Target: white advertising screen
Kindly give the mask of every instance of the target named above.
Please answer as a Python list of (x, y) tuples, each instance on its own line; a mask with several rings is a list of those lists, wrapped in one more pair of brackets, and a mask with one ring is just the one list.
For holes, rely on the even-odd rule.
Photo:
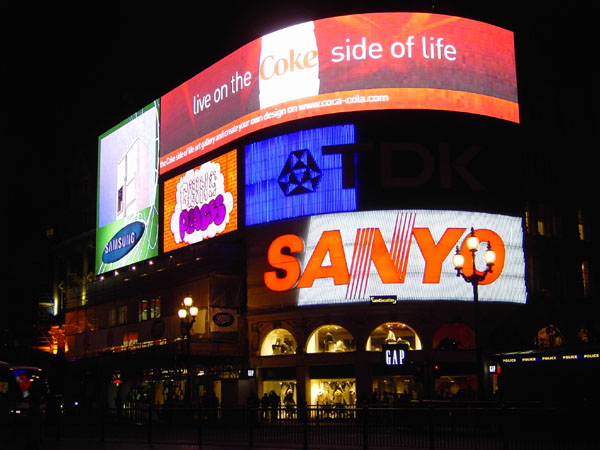
[(393, 298), (399, 301), (442, 300), (474, 301), (472, 285), (457, 275), (452, 259), (458, 249), (465, 258), (464, 274), (472, 274), (471, 254), (464, 242), (473, 229), (480, 242), (475, 264), (477, 271), (483, 273), (487, 267), (482, 257), (489, 245), (496, 252), (497, 260), (478, 288), (480, 301), (526, 303), (525, 269), (521, 218), (495, 214), (461, 211), (391, 210), (387, 211), (355, 212), (314, 216), (309, 219), (305, 235), (285, 234), (273, 238), (268, 250), (267, 259), (272, 269), (264, 273), (265, 288), (275, 292), (288, 291), (296, 293), (298, 305), (367, 302), (374, 298)]

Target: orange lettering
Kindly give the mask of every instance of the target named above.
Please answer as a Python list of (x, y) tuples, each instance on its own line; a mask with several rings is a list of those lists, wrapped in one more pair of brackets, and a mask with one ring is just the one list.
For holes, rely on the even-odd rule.
[(299, 261), (293, 256), (281, 253), (284, 248), (288, 248), (290, 253), (300, 252), (304, 250), (304, 244), (302, 240), (299, 236), (292, 234), (277, 237), (271, 244), (268, 250), (268, 262), (275, 268), (285, 271), (285, 276), (279, 277), (276, 271), (264, 272), (264, 281), (266, 286), (273, 291), (283, 291), (293, 288), (300, 276), (301, 269)]
[(379, 229), (375, 229), (375, 232), (372, 247), (371, 258), (383, 283), (401, 283), (400, 275), (397, 268), (395, 266)]
[(425, 268), (423, 280), (424, 283), (439, 283), (441, 274), (442, 264), (443, 262), (455, 246), (465, 230), (465, 228), (451, 228), (447, 229), (436, 245), (428, 228), (414, 228), (413, 233), (425, 260)]
[[(312, 287), (315, 279), (332, 277), (335, 285), (349, 284), (349, 276), (340, 230), (324, 231), (313, 253), (297, 286), (299, 288)], [(322, 266), (323, 261), (328, 252), (329, 253), (331, 264), (330, 266)]]
[(267, 80), (271, 78), (274, 75), (267, 76), (265, 73), (265, 64), (268, 59), (273, 59), (275, 58), (271, 55), (270, 55), (266, 57), (265, 57), (261, 63), (259, 73), (260, 71), (260, 76), (263, 80)]
[[(481, 242), (488, 242), (496, 254), (496, 259), (495, 263), (492, 267), (492, 272), (488, 272), (484, 280), (479, 282), (480, 285), (485, 285), (493, 283), (500, 275), (503, 269), (505, 261), (505, 247), (503, 242), (499, 235), (488, 229), (474, 230), (475, 235), (479, 240)], [(470, 276), (473, 272), (473, 265), (471, 252), (466, 245), (466, 238), (461, 246), (460, 253), (464, 256), (465, 260), (463, 268), (463, 272), (466, 276)], [(482, 256), (485, 249), (478, 251)], [(482, 276), (483, 272), (477, 271)]]
[[(276, 60), (273, 55), (266, 56), (260, 63), (259, 72), (260, 77), (264, 80), (268, 80), (276, 76), (282, 76), (289, 72), (293, 72), (295, 70), (304, 70), (304, 69), (317, 66), (318, 60), (318, 53), (315, 49), (310, 51), (305, 54), (298, 53), (293, 49), (289, 49), (289, 58), (281, 58)], [(273, 61), (272, 65), (269, 63)]]

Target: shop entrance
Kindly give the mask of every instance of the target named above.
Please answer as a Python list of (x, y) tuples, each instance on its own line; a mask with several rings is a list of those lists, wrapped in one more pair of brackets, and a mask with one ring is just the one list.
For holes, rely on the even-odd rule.
[(462, 400), (472, 400), (476, 398), (477, 386), (477, 376), (473, 375), (457, 375), (453, 376), (449, 375), (445, 375), (439, 377), (434, 380), (434, 394), (436, 399), (451, 400), (449, 399)]
[(383, 376), (373, 377), (373, 395), (371, 399), (371, 404), (379, 404), (389, 406), (399, 406), (400, 403), (418, 400), (422, 397), (423, 391), (422, 383), (416, 382), (414, 375), (398, 375), (394, 376)]

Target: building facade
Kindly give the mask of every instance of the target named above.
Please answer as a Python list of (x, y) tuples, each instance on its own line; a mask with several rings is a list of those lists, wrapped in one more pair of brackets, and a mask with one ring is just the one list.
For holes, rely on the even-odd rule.
[[(526, 103), (524, 123), (520, 117), (514, 33), (471, 19), (416, 13), (393, 13), (317, 20), (276, 32), (248, 44), (124, 121), (99, 138), (98, 220), (95, 235), (95, 271), (87, 245), (83, 261), (76, 286), (64, 272), (55, 279), (62, 312), (66, 366), (83, 381), (68, 393), (86, 404), (175, 404), (217, 397), (220, 405), (244, 405), (250, 396), (275, 395), (281, 405), (306, 403), (348, 408), (364, 402), (415, 401), (429, 399), (522, 398), (525, 391), (519, 381), (533, 364), (538, 372), (529, 381), (579, 370), (578, 362), (596, 364), (595, 336), (599, 329), (595, 291), (592, 215), (588, 180), (573, 179), (561, 162), (564, 141), (531, 119), (536, 109)], [(469, 257), (464, 242), (472, 230), (481, 239), (480, 256), (490, 243), (498, 260), (476, 290), (458, 275), (451, 260), (456, 251)], [(188, 295), (199, 310), (188, 333), (177, 312)], [(534, 398), (552, 398), (567, 385), (549, 382)], [(340, 26), (349, 38), (338, 43)], [(476, 268), (482, 272), (486, 263), (477, 258)]]

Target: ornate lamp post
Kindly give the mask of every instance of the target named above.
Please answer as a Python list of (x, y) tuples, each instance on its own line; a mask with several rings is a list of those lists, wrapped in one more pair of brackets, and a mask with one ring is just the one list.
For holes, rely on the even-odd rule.
[(471, 232), (464, 244), (471, 253), (472, 263), (472, 274), (466, 275), (463, 270), (465, 258), (461, 253), (460, 249), (457, 245), (456, 253), (453, 257), (453, 263), (457, 273), (457, 277), (461, 276), (467, 282), (471, 284), (473, 289), (474, 311), (475, 339), (476, 354), (477, 374), (477, 394), (480, 401), (483, 397), (483, 386), (484, 372), (480, 342), (479, 317), (479, 304), (478, 287), (480, 283), (486, 278), (487, 274), (492, 272), (492, 268), (496, 259), (496, 255), (489, 243), (483, 257), (486, 264), (486, 268), (484, 272), (478, 272), (476, 269), (476, 254), (479, 249), (480, 241), (475, 235), (474, 229), (471, 227)]
[(193, 300), (189, 295), (183, 299), (183, 307), (178, 310), (178, 316), (180, 319), (180, 327), (181, 333), (186, 342), (187, 379), (185, 393), (185, 397), (187, 405), (191, 405), (191, 387), (192, 379), (191, 374), (190, 339), (191, 329), (199, 312), (197, 307), (193, 305)]

